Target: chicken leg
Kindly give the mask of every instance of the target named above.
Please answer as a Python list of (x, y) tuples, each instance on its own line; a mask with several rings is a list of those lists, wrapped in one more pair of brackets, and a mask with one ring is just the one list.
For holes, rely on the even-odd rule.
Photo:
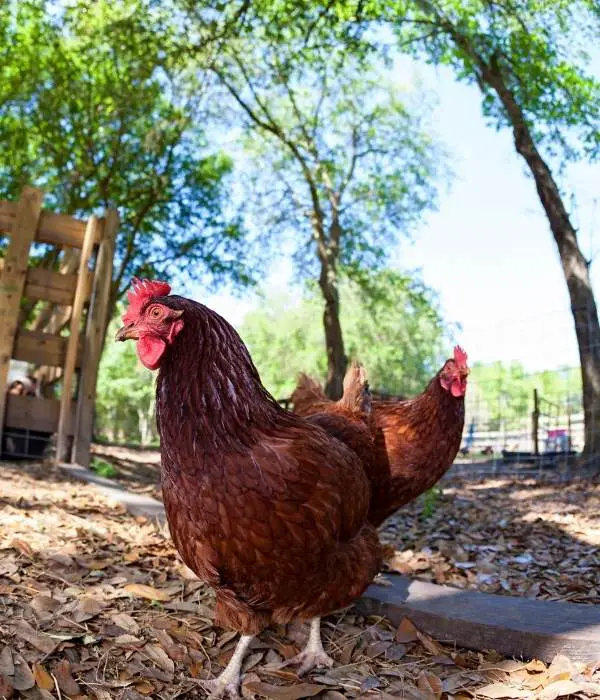
[(322, 643), (320, 629), (320, 618), (316, 617), (311, 620), (309, 638), (304, 650), (288, 661), (286, 665), (291, 664), (301, 664), (297, 674), (301, 676), (316, 668), (322, 667), (331, 668), (334, 663), (333, 659), (325, 653)]
[(217, 678), (210, 680), (205, 680), (200, 682), (201, 686), (207, 691), (209, 700), (215, 700), (223, 697), (227, 694), (231, 699), (240, 698), (239, 689), (241, 678), (241, 671), (244, 659), (254, 635), (242, 635), (230, 660), (227, 666)]

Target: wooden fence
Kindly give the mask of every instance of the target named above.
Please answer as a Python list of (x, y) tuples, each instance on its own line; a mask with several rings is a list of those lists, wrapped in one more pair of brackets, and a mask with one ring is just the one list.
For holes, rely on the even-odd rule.
[[(0, 272), (0, 446), (4, 429), (31, 430), (57, 434), (56, 457), (59, 461), (75, 461), (86, 466), (89, 462), (96, 383), (110, 294), (115, 238), (119, 223), (116, 210), (107, 210), (104, 217), (92, 216), (86, 221), (42, 210), (43, 192), (31, 187), (25, 187), (18, 202), (0, 201), (0, 234), (8, 235), (9, 241)], [(61, 398), (7, 395), (7, 380), (11, 358), (40, 367), (57, 368), (62, 380)], [(21, 304), (41, 301), (59, 306), (66, 315), (58, 330), (35, 330), (22, 324)], [(66, 272), (30, 264), (30, 249), (34, 243), (50, 244), (65, 255), (71, 250), (70, 264)]]

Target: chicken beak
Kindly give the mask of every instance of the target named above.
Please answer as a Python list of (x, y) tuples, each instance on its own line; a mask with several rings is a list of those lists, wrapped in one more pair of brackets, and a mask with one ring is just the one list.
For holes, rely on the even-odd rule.
[(117, 332), (115, 336), (115, 341), (124, 341), (129, 339), (138, 340), (139, 338), (139, 333), (133, 324), (121, 327)]

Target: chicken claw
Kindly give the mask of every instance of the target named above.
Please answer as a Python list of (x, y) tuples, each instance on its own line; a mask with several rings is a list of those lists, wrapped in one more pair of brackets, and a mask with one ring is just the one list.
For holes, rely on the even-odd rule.
[(210, 680), (205, 680), (199, 681), (199, 685), (207, 692), (207, 700), (217, 700), (226, 697), (230, 698), (230, 700), (237, 700), (240, 698), (239, 685), (240, 678), (235, 681), (229, 683), (225, 680), (221, 680), (221, 675), (218, 678)]
[(237, 700), (240, 696), (239, 688), (241, 680), (241, 671), (244, 658), (249, 647), (253, 639), (253, 635), (242, 635), (231, 659), (226, 667), (220, 675), (216, 679), (198, 681), (202, 688), (207, 692), (209, 700), (216, 700), (227, 696), (232, 700)]
[(314, 618), (311, 622), (309, 638), (305, 649), (286, 663), (286, 665), (293, 665), (300, 664), (298, 671), (298, 676), (302, 676), (314, 669), (320, 667), (331, 668), (335, 661), (325, 652), (322, 644), (320, 632), (320, 618)]

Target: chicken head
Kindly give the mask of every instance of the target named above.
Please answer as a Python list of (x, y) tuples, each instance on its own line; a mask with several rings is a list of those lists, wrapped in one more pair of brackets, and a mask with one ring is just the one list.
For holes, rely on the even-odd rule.
[(137, 355), (144, 366), (151, 370), (156, 370), (166, 349), (173, 341), (185, 324), (182, 318), (184, 311), (172, 309), (160, 303), (159, 299), (169, 294), (171, 290), (171, 286), (164, 282), (133, 279), (132, 290), (128, 292), (129, 307), (122, 317), (123, 325), (117, 332), (115, 339), (121, 341), (132, 339), (137, 341)]
[(470, 372), (467, 363), (467, 354), (461, 347), (457, 346), (454, 349), (454, 358), (447, 361), (444, 366), (440, 374), (440, 383), (443, 389), (450, 392), (455, 398), (459, 398), (465, 395), (467, 387), (467, 378)]

